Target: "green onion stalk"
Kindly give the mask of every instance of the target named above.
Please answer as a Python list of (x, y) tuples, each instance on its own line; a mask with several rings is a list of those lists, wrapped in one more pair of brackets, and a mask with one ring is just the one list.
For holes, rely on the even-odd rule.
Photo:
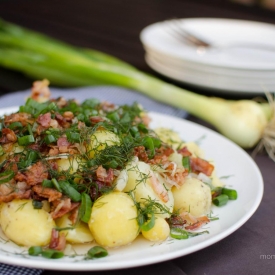
[(0, 66), (19, 71), (35, 79), (48, 79), (52, 85), (65, 86), (116, 85), (135, 90), (158, 101), (183, 109), (195, 116), (211, 124), (222, 134), (244, 148), (251, 148), (258, 144), (258, 148), (267, 145), (273, 144), (268, 152), (274, 160), (274, 132), (273, 105), (269, 103), (259, 103), (252, 100), (229, 100), (213, 97), (208, 97), (194, 93), (163, 81), (155, 77), (140, 71), (123, 61), (104, 53), (94, 50), (75, 47), (41, 34), (7, 22), (0, 20)]

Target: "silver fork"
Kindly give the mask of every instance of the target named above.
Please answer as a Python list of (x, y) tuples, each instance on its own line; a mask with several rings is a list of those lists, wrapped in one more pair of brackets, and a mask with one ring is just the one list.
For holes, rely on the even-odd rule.
[(168, 34), (178, 40), (186, 43), (192, 46), (196, 47), (196, 49), (199, 54), (203, 54), (208, 49), (222, 50), (230, 48), (245, 48), (256, 49), (260, 50), (271, 51), (275, 54), (275, 47), (271, 45), (266, 45), (255, 43), (237, 43), (225, 45), (214, 45), (207, 41), (188, 31), (184, 28), (183, 27), (179, 20), (175, 19), (172, 20), (167, 20), (168, 25), (167, 23), (165, 30)]

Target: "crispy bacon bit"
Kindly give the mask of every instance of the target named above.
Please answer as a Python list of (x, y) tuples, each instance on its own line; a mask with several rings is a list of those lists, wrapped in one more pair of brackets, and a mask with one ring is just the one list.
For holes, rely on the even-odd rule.
[(2, 137), (0, 139), (0, 143), (4, 143), (2, 144), (9, 143), (13, 143), (17, 141), (17, 137), (13, 130), (12, 130), (8, 128), (3, 128), (2, 131)]
[(24, 126), (25, 126), (29, 123), (33, 121), (30, 120), (30, 115), (26, 113), (16, 113), (9, 115), (5, 116), (5, 117), (4, 121), (6, 125), (8, 125), (14, 122), (19, 122)]
[(60, 153), (64, 153), (68, 152), (68, 148), (71, 144), (67, 139), (66, 137), (60, 137), (57, 141), (57, 143), (58, 149)]
[(49, 128), (51, 124), (51, 113), (50, 112), (43, 114), (39, 115), (38, 119), (37, 117), (37, 122), (42, 126), (46, 128)]
[(15, 199), (29, 199), (31, 194), (31, 190), (28, 190), (23, 193), (19, 192), (14, 192), (7, 195), (0, 195), (0, 202), (4, 202), (6, 203), (11, 201)]
[(205, 160), (200, 158), (191, 158), (191, 169), (193, 172), (197, 172), (197, 173), (201, 172), (208, 176), (212, 176), (211, 175), (214, 169), (214, 166), (212, 164)]
[(186, 146), (178, 150), (178, 153), (185, 157), (189, 156), (193, 155), (192, 154), (188, 149)]
[(54, 209), (51, 213), (52, 218), (55, 219), (61, 217), (67, 213), (71, 212), (73, 210), (79, 206), (79, 203), (73, 202), (73, 204), (69, 198), (64, 198), (66, 199), (58, 199), (52, 202), (53, 203), (53, 207)]
[(61, 198), (62, 197), (62, 193), (54, 189), (50, 188), (43, 187), (42, 185), (34, 185), (32, 189), (35, 193), (41, 197), (46, 198), (47, 198), (49, 202), (51, 202)]
[(104, 111), (109, 112), (114, 110), (116, 106), (114, 106), (116, 105), (107, 101), (105, 101), (100, 104), (100, 109), (102, 109)]
[(51, 95), (50, 90), (48, 86), (49, 86), (49, 81), (45, 79), (41, 81), (35, 81), (33, 84), (32, 90), (31, 91), (31, 95), (30, 97), (35, 100), (39, 102), (43, 102), (48, 101)]
[(108, 169), (108, 171), (100, 165), (97, 169), (96, 172), (97, 180), (104, 183), (109, 186), (110, 186), (114, 179), (114, 173), (112, 168)]
[(67, 128), (71, 125), (70, 124), (61, 114), (57, 113), (56, 112), (55, 117), (56, 121), (60, 124), (59, 125), (63, 127), (63, 128)]
[(92, 116), (91, 115), (90, 120), (92, 124), (93, 125), (94, 125), (100, 122), (104, 121), (104, 119), (102, 117), (98, 116)]
[(198, 229), (202, 226), (210, 221), (208, 217), (207, 216), (204, 216), (196, 218), (197, 220), (196, 222), (190, 225), (186, 226), (185, 225), (185, 229), (190, 230), (194, 230)]
[(134, 155), (141, 161), (148, 162), (149, 158), (146, 152), (146, 150), (144, 146), (138, 146), (134, 148)]
[(55, 229), (52, 229), (51, 239), (50, 241), (49, 248), (54, 249), (59, 251), (63, 251), (65, 249), (66, 243), (66, 238), (64, 233), (61, 233)]
[(40, 161), (36, 163), (29, 167), (27, 171), (22, 174), (24, 174), (26, 178), (25, 179), (28, 185), (34, 185), (39, 184), (43, 182), (43, 180), (48, 178), (48, 174), (47, 167)]
[(73, 121), (71, 120), (75, 117), (74, 116), (73, 112), (69, 111), (67, 111), (63, 113), (63, 116), (66, 121)]
[(71, 211), (69, 218), (69, 219), (72, 223), (73, 225), (76, 224), (78, 218), (79, 208), (79, 207), (75, 208)]

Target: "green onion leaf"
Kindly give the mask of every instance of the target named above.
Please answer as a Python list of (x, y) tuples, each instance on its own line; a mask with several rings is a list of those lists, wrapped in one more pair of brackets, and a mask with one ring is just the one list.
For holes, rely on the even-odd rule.
[(32, 203), (34, 209), (42, 209), (43, 205), (43, 203), (41, 201), (33, 200)]
[(108, 254), (107, 250), (100, 246), (95, 246), (89, 250), (87, 254), (87, 258), (89, 259), (106, 257)]
[(59, 251), (51, 249), (47, 249), (43, 251), (42, 250), (41, 255), (44, 257), (50, 259), (58, 259), (63, 257), (64, 255), (65, 254), (61, 251)]
[(222, 194), (224, 194), (228, 196), (229, 200), (236, 200), (238, 196), (237, 191), (233, 189), (226, 188), (222, 188)]
[(190, 171), (191, 170), (190, 159), (187, 155), (186, 157), (182, 157), (182, 164), (184, 168), (188, 171)]
[(154, 227), (155, 223), (155, 216), (153, 212), (151, 213), (150, 214), (150, 220), (142, 224), (144, 225), (141, 226), (141, 230), (144, 231), (148, 231)]
[(187, 231), (180, 228), (171, 228), (170, 232), (170, 236), (175, 239), (181, 240), (184, 239), (188, 239), (189, 237), (189, 236)]
[(59, 185), (63, 193), (67, 195), (72, 201), (76, 202), (81, 201), (81, 194), (67, 181), (61, 181), (60, 180)]
[(19, 137), (18, 140), (18, 144), (21, 146), (26, 146), (35, 142), (34, 136), (32, 135), (25, 135), (27, 136)]
[(90, 219), (92, 206), (92, 202), (90, 196), (88, 194), (84, 193), (82, 193), (81, 196), (81, 204), (79, 212), (80, 214), (80, 218), (83, 222), (88, 223)]
[(10, 181), (14, 176), (14, 172), (12, 171), (7, 171), (0, 173), (0, 184), (6, 183)]
[(40, 246), (31, 246), (28, 250), (28, 254), (32, 256), (37, 256), (41, 254), (42, 252), (42, 247)]
[(12, 130), (21, 129), (23, 126), (21, 122), (14, 122), (12, 123), (7, 127)]
[(56, 140), (55, 136), (54, 136), (51, 134), (47, 135), (44, 139), (44, 140), (47, 145), (52, 143), (56, 142)]
[(216, 197), (212, 200), (213, 204), (217, 206), (222, 206), (227, 204), (228, 200), (228, 196), (224, 194), (222, 194)]
[(48, 188), (53, 188), (54, 186), (53, 182), (50, 180), (44, 179), (42, 183), (42, 186)]
[(62, 190), (58, 182), (54, 177), (51, 181), (52, 181), (53, 185), (58, 191), (62, 193)]

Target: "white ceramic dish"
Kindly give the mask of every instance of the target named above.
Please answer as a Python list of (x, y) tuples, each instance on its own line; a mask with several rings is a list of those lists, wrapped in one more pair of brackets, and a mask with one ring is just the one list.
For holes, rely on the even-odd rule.
[[(208, 234), (206, 234), (186, 240), (174, 240), (170, 239), (162, 243), (153, 244), (141, 238), (136, 240), (133, 244), (123, 247), (115, 249), (109, 249), (109, 256), (98, 260), (85, 260), (84, 253), (93, 245), (77, 246), (75, 248), (77, 255), (56, 260), (51, 260), (39, 257), (34, 257), (28, 256), (26, 249), (18, 246), (9, 241), (5, 241), (6, 237), (2, 235), (0, 239), (0, 262), (10, 264), (42, 269), (70, 270), (84, 271), (107, 270), (140, 266), (160, 262), (182, 256), (200, 250), (221, 240), (238, 229), (251, 217), (258, 207), (261, 201), (263, 193), (263, 182), (261, 174), (257, 166), (248, 154), (232, 142), (213, 131), (206, 128), (181, 119), (156, 113), (150, 113), (152, 120), (151, 128), (164, 126), (178, 131), (182, 138), (187, 141), (201, 140), (200, 145), (205, 152), (207, 159), (215, 160), (218, 176), (225, 177), (224, 182), (226, 185), (236, 189), (239, 197), (236, 201), (230, 201), (226, 206), (219, 208), (213, 206), (213, 215), (217, 215), (220, 219), (212, 222), (207, 225)], [(13, 108), (1, 109), (0, 115), (17, 110)], [(234, 253), (233, 247), (231, 252)]]
[[(254, 70), (275, 70), (275, 56), (274, 51), (264, 50), (260, 47), (257, 49), (253, 47), (224, 47), (223, 50), (208, 50), (203, 54), (198, 54), (194, 47), (190, 46), (168, 34), (166, 30), (169, 26), (169, 21), (164, 21), (153, 24), (143, 29), (140, 35), (140, 39), (145, 46), (170, 57), (192, 62), (197, 65), (204, 64), (210, 65), (214, 67), (227, 68)], [(255, 45), (259, 44), (263, 47), (275, 48), (275, 26), (270, 24), (250, 21), (228, 19), (206, 18), (191, 18), (187, 19), (178, 19), (181, 26), (190, 32), (217, 46), (222, 46), (246, 44)]]
[(220, 74), (216, 74), (209, 72), (204, 72), (192, 69), (186, 68), (177, 68), (161, 62), (150, 55), (146, 55), (145, 59), (149, 66), (157, 72), (165, 76), (180, 82), (190, 84), (194, 86), (206, 88), (210, 90), (214, 90), (239, 94), (264, 93), (265, 91), (274, 92), (275, 90), (275, 83), (274, 79), (263, 80), (257, 79), (232, 77)]

